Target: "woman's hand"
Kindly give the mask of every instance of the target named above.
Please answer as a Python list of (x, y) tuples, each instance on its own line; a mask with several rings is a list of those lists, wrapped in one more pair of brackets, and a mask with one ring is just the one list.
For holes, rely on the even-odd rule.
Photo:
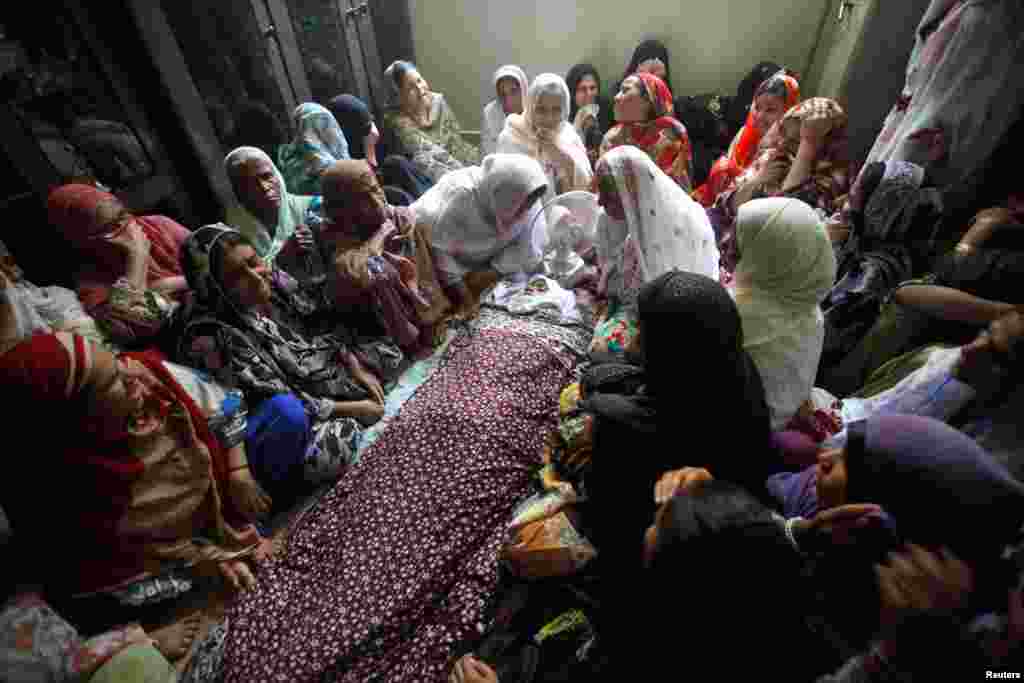
[(808, 113), (802, 120), (800, 128), (800, 144), (802, 148), (806, 145), (815, 151), (819, 150), (824, 144), (826, 139), (832, 128), (832, 122), (829, 116), (827, 108), (819, 111), (815, 110)]
[(248, 467), (233, 471), (229, 475), (229, 493), (238, 510), (250, 521), (263, 517), (270, 511), (272, 504), (272, 498), (266, 494), (254, 478)]
[(712, 481), (713, 477), (707, 469), (692, 467), (684, 467), (684, 468), (668, 472), (662, 475), (656, 484), (654, 491), (655, 501), (658, 506), (666, 503), (679, 493), (691, 491), (706, 482)]
[(116, 235), (111, 236), (104, 238), (127, 254), (143, 256), (148, 258), (151, 247), (151, 243), (138, 223), (133, 220), (128, 222), (124, 230)]
[(373, 401), (383, 406), (385, 402), (385, 394), (382, 385), (376, 376), (362, 365), (354, 354), (348, 352), (346, 360), (349, 371), (356, 380), (367, 389)]
[(498, 678), (495, 672), (488, 665), (477, 659), (472, 655), (467, 654), (461, 658), (456, 662), (448, 679), (449, 683), (498, 683)]
[(370, 399), (361, 401), (339, 402), (335, 403), (335, 410), (334, 415), (337, 417), (350, 417), (355, 419), (365, 426), (369, 426), (380, 420), (384, 414), (384, 405)]
[(900, 623), (909, 615), (931, 612), (950, 612), (963, 608), (974, 588), (974, 579), (972, 569), (945, 547), (937, 554), (911, 543), (903, 553), (890, 553), (888, 564), (875, 566), (881, 598), (881, 623), (884, 628)]
[(256, 579), (248, 565), (242, 560), (228, 560), (230, 561), (221, 562), (217, 565), (220, 575), (231, 588), (236, 591), (242, 591), (256, 586)]
[(314, 251), (316, 247), (315, 238), (311, 229), (305, 225), (300, 225), (296, 227), (293, 237), (298, 247), (302, 250), (308, 252)]
[(961, 249), (961, 251), (968, 251), (973, 248), (982, 246), (998, 233), (999, 229), (1009, 225), (1021, 225), (1017, 220), (1015, 214), (1008, 209), (1000, 207), (995, 207), (981, 210), (974, 218), (970, 228), (960, 241), (958, 245), (966, 245), (967, 249)]

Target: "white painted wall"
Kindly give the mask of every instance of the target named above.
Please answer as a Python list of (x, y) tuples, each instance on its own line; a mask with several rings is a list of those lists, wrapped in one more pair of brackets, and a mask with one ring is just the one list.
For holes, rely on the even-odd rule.
[(771, 60), (798, 71), (808, 69), (828, 0), (636, 0), (624, 3), (619, 0), (412, 0), (415, 50), (421, 71), (434, 90), (445, 93), (465, 128), (478, 129), (481, 107), (494, 96), (491, 80), (495, 68), (506, 63), (520, 64), (531, 78), (544, 70), (564, 74), (575, 62), (590, 61), (600, 70), (606, 91), (619, 79), (635, 46), (644, 38), (659, 38), (669, 47), (675, 96), (715, 91), (732, 94), (741, 78), (759, 61)]

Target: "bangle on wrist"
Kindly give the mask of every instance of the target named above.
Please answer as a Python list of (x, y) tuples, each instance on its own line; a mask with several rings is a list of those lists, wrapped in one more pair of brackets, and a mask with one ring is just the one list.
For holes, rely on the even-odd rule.
[(231, 468), (227, 471), (230, 473), (244, 469), (248, 469), (250, 465), (246, 464), (239, 465)]
[(798, 517), (793, 517), (786, 520), (784, 527), (785, 534), (787, 539), (795, 550), (800, 553), (801, 549), (796, 539), (795, 526), (799, 521), (803, 521), (804, 518), (797, 516)]

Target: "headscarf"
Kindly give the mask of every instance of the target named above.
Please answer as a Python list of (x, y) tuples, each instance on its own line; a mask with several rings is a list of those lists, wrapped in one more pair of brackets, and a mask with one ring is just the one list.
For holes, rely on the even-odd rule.
[[(526, 94), (523, 114), (512, 114), (507, 117), (504, 130), (499, 138), (498, 152), (524, 154), (539, 161), (544, 168), (548, 179), (548, 199), (565, 192), (590, 189), (593, 175), (586, 149), (576, 130), (568, 121), (570, 95), (564, 80), (556, 74), (546, 73), (537, 75)], [(543, 135), (534, 122), (534, 112), (539, 98), (545, 95), (554, 95), (560, 98), (562, 105), (562, 121), (554, 132), (544, 131)], [(561, 151), (561, 156), (550, 152), (550, 145)], [(571, 165), (564, 163), (562, 154), (573, 160)]]
[[(755, 92), (753, 100), (763, 95), (772, 95), (783, 100), (784, 104), (784, 112), (788, 112), (799, 103), (801, 99), (799, 83), (793, 74), (785, 70), (781, 70), (760, 84)], [(754, 123), (752, 108), (743, 129), (739, 134), (729, 156), (740, 169), (745, 169), (753, 160), (757, 152), (760, 141), (766, 131), (759, 130)]]
[[(529, 81), (524, 70), (515, 65), (504, 65), (496, 70), (493, 76), (492, 85), (496, 93), (499, 81), (505, 78), (512, 78), (516, 80), (520, 87), (521, 92), (525, 99), (529, 85)], [(504, 110), (500, 111), (504, 116)], [(498, 105), (501, 106), (499, 101)]]
[(231, 233), (243, 235), (245, 234), (223, 223), (207, 224), (193, 232), (182, 251), (182, 265), (187, 279), (192, 289), (196, 294), (198, 303), (206, 307), (213, 313), (223, 313), (234, 309), (229, 297), (213, 273), (213, 252), (222, 238)]
[[(631, 397), (597, 394), (585, 396), (585, 405), (598, 416), (655, 435), (685, 429), (689, 425), (713, 433), (731, 429), (729, 450), (701, 449), (680, 455), (669, 448), (648, 455), (656, 470), (664, 471), (685, 465), (708, 467), (715, 476), (756, 488), (761, 487), (771, 467), (768, 410), (760, 377), (753, 361), (743, 347), (743, 329), (738, 309), (726, 290), (717, 281), (702, 275), (675, 270), (663, 274), (643, 287), (639, 296), (640, 345), (646, 383), (646, 391)], [(650, 495), (650, 488), (630, 495)]]
[(671, 92), (663, 81), (651, 73), (634, 74), (640, 79), (645, 97), (652, 105), (652, 117), (645, 122), (618, 123), (607, 133), (601, 147), (603, 153), (620, 146), (634, 146), (641, 149), (669, 176), (686, 191), (690, 190), (691, 147), (687, 131), (681, 122), (674, 118), (674, 106)]
[[(742, 348), (742, 327), (734, 302), (718, 281), (693, 273), (671, 270), (644, 286), (639, 296), (640, 342), (646, 387), (632, 394), (599, 393), (588, 389), (579, 408), (594, 415), (593, 434), (594, 454), (583, 484), (594, 509), (593, 540), (607, 559), (615, 577), (608, 577), (612, 585), (635, 578), (631, 573), (640, 561), (640, 541), (655, 512), (652, 488), (662, 473), (685, 466), (707, 467), (717, 478), (762, 487), (768, 465), (769, 428), (763, 390), (756, 368)], [(676, 448), (672, 442), (693, 430), (711, 434), (728, 434), (729, 448)], [(598, 365), (584, 375), (583, 386), (590, 386), (589, 376), (603, 366)], [(645, 453), (642, 458), (623, 459), (627, 453)]]
[(783, 71), (783, 67), (772, 62), (766, 61), (758, 64), (742, 79), (737, 87), (735, 99), (730, 103), (727, 115), (728, 122), (734, 128), (731, 130), (738, 132), (742, 127), (749, 114), (755, 93), (762, 83), (781, 71)]
[(374, 120), (372, 115), (365, 103), (353, 95), (345, 94), (334, 98), (328, 103), (327, 107), (334, 116), (348, 143), (349, 155), (352, 159), (366, 159), (365, 138), (369, 133)]
[(260, 159), (269, 163), (274, 170), (280, 190), (281, 199), (276, 226), (266, 226), (244, 206), (236, 190), (236, 203), (227, 211), (227, 223), (236, 228), (250, 241), (260, 257), (268, 261), (274, 261), (284, 246), (293, 236), (297, 226), (304, 224), (306, 211), (315, 202), (313, 197), (296, 195), (289, 192), (284, 179), (277, 167), (266, 153), (255, 147), (240, 147), (227, 155), (224, 162), (225, 168), (234, 188), (236, 184), (234, 178), (244, 164), (253, 160)]
[[(975, 564), (975, 569), (994, 566), (1005, 546), (1014, 541), (1024, 519), (1024, 486), (971, 438), (941, 422), (930, 418), (905, 415), (885, 415), (852, 424), (846, 448), (847, 498), (848, 503), (876, 503), (893, 517), (898, 534), (910, 542), (933, 547), (946, 546), (964, 561)], [(1006, 586), (990, 586), (998, 591)]]
[[(67, 184), (54, 189), (48, 197), (48, 219), (86, 261), (78, 274), (80, 286), (79, 295), (87, 308), (97, 304), (105, 297), (95, 286), (105, 289), (125, 275), (126, 263), (122, 251), (108, 240), (126, 230), (126, 225), (112, 228), (99, 224), (101, 203), (120, 202), (117, 198), (90, 185), (82, 184)], [(147, 284), (182, 275), (179, 263), (179, 252), (182, 244), (189, 234), (188, 230), (174, 221), (163, 216), (133, 216), (133, 220), (137, 223), (151, 244), (147, 268)]]
[[(715, 475), (754, 488), (764, 482), (769, 446), (768, 409), (758, 369), (744, 348), (743, 324), (738, 309), (726, 290), (713, 279), (699, 274), (673, 270), (648, 283), (641, 291), (638, 303), (640, 322), (640, 346), (647, 378), (647, 394), (663, 403), (665, 423), (678, 427), (681, 419), (705, 429), (717, 424), (724, 430), (732, 420), (741, 420), (744, 427), (731, 437), (729, 454), (692, 455), (693, 461), (685, 464), (709, 466)], [(696, 392), (685, 391), (683, 386), (700, 386)]]
[(291, 143), (281, 146), (278, 151), (278, 161), (281, 172), (287, 183), (287, 189), (295, 194), (320, 195), (320, 174), (337, 160), (349, 158), (349, 146), (345, 136), (333, 114), (321, 105), (313, 103), (305, 103), (298, 106), (294, 113), (295, 138)]
[(573, 122), (579, 109), (576, 103), (576, 91), (580, 83), (585, 77), (590, 76), (595, 80), (598, 90), (598, 96), (600, 97), (602, 82), (598, 71), (592, 64), (586, 63), (581, 63), (573, 66), (566, 75), (565, 80), (570, 96), (570, 108), (568, 114), (567, 121)]
[[(483, 129), (481, 133), (481, 146), (485, 153), (492, 153), (498, 150), (498, 141), (505, 127), (506, 121), (510, 115), (506, 115), (501, 99), (496, 97), (485, 106), (483, 113)], [(512, 78), (518, 83), (524, 103), (524, 111), (529, 86), (529, 82), (524, 71), (520, 67), (513, 65), (505, 65), (496, 70), (493, 79), (493, 85), (496, 95), (498, 82), (505, 78)]]
[[(50, 478), (51, 493), (73, 511), (66, 538), (53, 542), (51, 527), (40, 552), (58, 549), (61, 557), (74, 556), (77, 564), (74, 576), (62, 571), (53, 579), (84, 593), (119, 584), (155, 568), (153, 555), (146, 552), (146, 546), (157, 546), (160, 558), (168, 563), (226, 559), (229, 547), (252, 547), (254, 527), (245, 532), (234, 529), (224, 514), (231, 514), (234, 521), (242, 521), (215, 492), (226, 489), (227, 467), (222, 447), (209, 428), (205, 414), (163, 367), (163, 358), (155, 352), (125, 354), (120, 357), (136, 362), (131, 376), (146, 388), (144, 419), (121, 427), (105, 426), (100, 430), (83, 409), (87, 388), (95, 379), (93, 350), (89, 342), (76, 334), (36, 335), (0, 357), (0, 382), (25, 400), (26, 410), (38, 415), (41, 410), (61, 428), (48, 436), (48, 450), (54, 459), (36, 465), (45, 469), (57, 464), (62, 476)], [(152, 486), (145, 478), (146, 460), (152, 449), (167, 449), (168, 439), (150, 438), (167, 425), (174, 429), (175, 458), (190, 465), (186, 473), (175, 475), (175, 484), (185, 485), (168, 518), (156, 520), (152, 529), (140, 508), (151, 503), (140, 498), (137, 485)], [(194, 525), (201, 509), (203, 523), (218, 541), (200, 547), (186, 530), (184, 540), (159, 535), (180, 529), (189, 509), (194, 510), (190, 520)], [(34, 503), (14, 486), (4, 496), (15, 501), (30, 529), (35, 524)], [(195, 466), (209, 461), (211, 479)]]
[(417, 69), (416, 65), (406, 60), (395, 60), (386, 68), (384, 73), (392, 103), (395, 107), (400, 104), (400, 81), (404, 78), (406, 73)]
[(620, 86), (622, 81), (626, 80), (629, 76), (636, 75), (638, 67), (644, 62), (653, 59), (659, 59), (665, 64), (665, 78), (663, 79), (670, 91), (672, 90), (671, 83), (671, 77), (670, 63), (668, 51), (664, 44), (660, 41), (651, 39), (643, 41), (637, 46), (625, 71), (620, 81)]
[[(917, 210), (918, 206), (931, 202), (935, 203), (936, 215), (942, 209), (941, 195), (934, 191), (921, 191), (925, 175), (925, 168), (906, 161), (886, 161), (880, 181), (867, 198), (863, 205), (864, 237), (872, 240), (905, 243), (913, 239), (909, 233), (915, 218), (920, 220)], [(870, 175), (865, 181), (871, 181)]]
[(737, 190), (732, 203), (737, 207), (753, 198), (778, 195), (782, 192), (785, 180), (796, 157), (800, 144), (800, 131), (804, 120), (819, 119), (827, 122), (828, 128), (824, 142), (816, 157), (807, 183), (813, 184), (813, 192), (805, 193), (799, 188), (789, 190), (819, 204), (814, 207), (829, 215), (839, 210), (836, 200), (847, 195), (851, 178), (847, 144), (847, 115), (836, 101), (826, 98), (811, 98), (791, 109), (782, 118), (772, 136), (762, 139), (760, 152), (744, 173), (736, 180)]
[[(338, 334), (314, 335), (294, 325), (300, 314), (312, 312), (308, 302), (302, 310), (294, 298), (288, 298), (288, 287), (295, 282), (273, 267), (269, 274), (272, 291), (271, 311), (265, 313), (239, 306), (220, 279), (224, 274), (215, 272), (215, 266), (224, 256), (223, 241), (228, 235), (241, 233), (220, 223), (204, 226), (193, 233), (183, 248), (183, 268), (203, 307), (195, 312), (185, 324), (186, 329), (182, 339), (192, 338), (191, 329), (211, 325), (234, 337), (241, 353), (251, 356), (243, 362), (261, 366), (263, 372), (272, 372), (306, 403), (327, 396), (340, 400), (360, 400), (367, 397), (367, 391), (350, 376), (341, 360), (350, 350)], [(181, 356), (189, 355), (182, 340), (178, 351)], [(401, 354), (396, 347), (394, 351), (400, 363)]]
[(440, 275), (448, 282), (460, 281), (463, 276), (477, 268), (491, 267), (504, 274), (524, 271), (539, 264), (546, 236), (546, 225), (542, 217), (536, 220), (540, 199), (517, 219), (510, 223), (509, 219), (528, 197), (547, 187), (547, 179), (539, 163), (531, 158), (517, 154), (495, 154), (485, 157), (482, 166), (463, 168), (449, 173), (410, 207), (420, 228), (428, 232)]
[(567, 86), (570, 94), (570, 101), (569, 122), (575, 126), (576, 118), (579, 108), (576, 103), (576, 91), (580, 82), (587, 76), (591, 76), (595, 79), (598, 89), (598, 93), (595, 102), (599, 108), (595, 125), (585, 128), (582, 132), (578, 130), (588, 153), (592, 166), (600, 156), (600, 148), (605, 134), (613, 127), (614, 109), (609, 99), (601, 93), (602, 84), (599, 74), (594, 66), (590, 64), (577, 64), (571, 68), (566, 77)]
[(697, 204), (643, 152), (635, 147), (623, 146), (607, 152), (597, 164), (598, 183), (607, 178), (614, 182), (626, 219), (619, 222), (602, 212), (598, 235), (598, 252), (605, 264), (601, 288), (628, 304), (635, 301), (641, 286), (672, 270), (681, 270), (717, 278), (719, 255), (714, 233), (705, 211)]
[[(787, 657), (779, 657), (796, 643), (813, 650), (817, 649), (805, 621), (812, 593), (802, 572), (802, 560), (790, 545), (771, 511), (748, 492), (717, 479), (688, 494), (677, 495), (669, 503), (659, 526), (654, 562), (631, 592), (636, 616), (658, 605), (670, 612), (685, 610), (690, 617), (672, 629), (655, 629), (634, 635), (636, 646), (650, 647), (652, 652), (669, 652), (678, 642), (685, 642), (711, 661), (727, 661), (738, 679), (754, 679), (783, 673), (788, 680), (814, 680), (815, 654), (796, 653)], [(679, 664), (670, 657), (662, 657), (661, 671), (666, 679), (678, 676)], [(744, 655), (735, 662), (735, 642), (746, 643)], [(625, 618), (623, 628), (635, 631), (635, 619)], [(700, 587), (685, 595), (679, 591), (682, 586)]]
[(750, 201), (740, 208), (737, 220), (737, 240), (740, 256), (736, 271), (736, 301), (743, 321), (744, 345), (755, 361), (763, 379), (775, 429), (782, 428), (810, 396), (824, 340), (824, 320), (819, 306), (835, 281), (836, 263), (830, 240), (821, 220), (812, 208), (797, 199), (774, 198)]

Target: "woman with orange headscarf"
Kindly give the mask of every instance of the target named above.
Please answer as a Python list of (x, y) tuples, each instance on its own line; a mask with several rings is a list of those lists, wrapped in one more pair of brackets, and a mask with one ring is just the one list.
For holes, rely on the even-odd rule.
[(135, 344), (160, 332), (189, 290), (179, 263), (179, 248), (190, 233), (186, 228), (164, 216), (135, 216), (113, 195), (86, 184), (67, 184), (53, 190), (48, 199), (48, 215), (51, 223), (73, 247), (81, 259), (81, 267), (76, 276), (77, 292), (87, 312), (95, 318), (101, 329), (111, 341), (124, 344)]
[(760, 84), (757, 89), (745, 124), (735, 137), (726, 155), (722, 157), (713, 165), (706, 183), (696, 190), (693, 197), (706, 207), (712, 207), (719, 195), (728, 189), (742, 172), (747, 169), (756, 157), (761, 140), (765, 133), (788, 112), (800, 102), (800, 87), (795, 75), (786, 70), (781, 70)]
[(600, 149), (601, 157), (610, 150), (623, 145), (635, 146), (644, 151), (657, 165), (665, 173), (687, 192), (691, 191), (691, 146), (685, 126), (675, 118), (672, 93), (662, 80), (653, 74), (644, 72), (632, 75), (624, 80), (614, 101), (616, 124), (605, 136)]

